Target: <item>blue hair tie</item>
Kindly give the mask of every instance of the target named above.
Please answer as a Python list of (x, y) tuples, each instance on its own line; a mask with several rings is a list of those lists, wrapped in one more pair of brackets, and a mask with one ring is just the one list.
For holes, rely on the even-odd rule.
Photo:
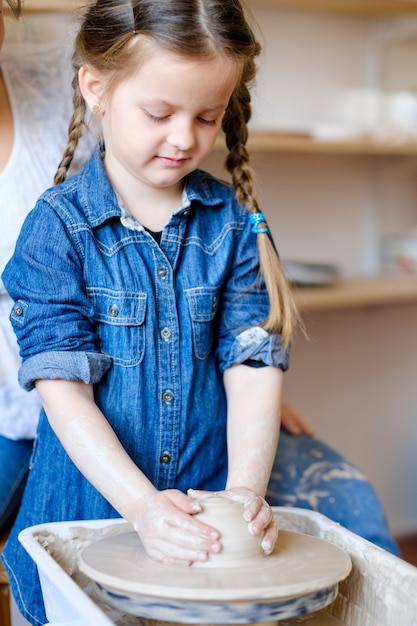
[[(255, 213), (250, 213), (249, 216), (250, 220), (252, 224), (252, 229), (250, 230), (256, 234), (266, 233), (269, 232), (269, 228), (266, 223), (266, 220), (262, 212), (257, 212)], [(262, 223), (266, 224), (261, 228), (258, 226)]]

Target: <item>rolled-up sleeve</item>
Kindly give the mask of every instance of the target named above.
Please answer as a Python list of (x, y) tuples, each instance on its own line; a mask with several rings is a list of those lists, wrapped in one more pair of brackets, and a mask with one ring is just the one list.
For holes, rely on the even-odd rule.
[(245, 226), (237, 239), (232, 272), (223, 292), (219, 329), (219, 340), (217, 350), (218, 361), (222, 372), (227, 368), (249, 360), (262, 362), (266, 365), (278, 367), (285, 371), (289, 366), (289, 348), (284, 349), (281, 335), (267, 332), (262, 326), (262, 322), (266, 319), (269, 313), (269, 298), (264, 281), (259, 272), (259, 261), (255, 235), (251, 232), (249, 219), (244, 216)]
[(40, 200), (23, 225), (14, 254), (3, 272), (2, 279), (14, 303), (10, 317), (19, 344), (22, 363), (19, 375), (19, 382), (26, 389), (32, 389), (35, 380), (42, 378), (60, 378), (72, 380), (82, 380), (89, 383), (97, 382), (112, 364), (109, 356), (100, 353), (93, 306), (86, 294), (82, 268), (82, 250), (78, 239), (75, 235), (77, 224), (66, 224), (47, 202)]
[(257, 361), (268, 366), (275, 366), (280, 368), (284, 371), (288, 369), (289, 365), (289, 349), (283, 350), (282, 343), (280, 335), (269, 333), (259, 326), (255, 326), (242, 331), (231, 344), (229, 350), (221, 363), (221, 369), (223, 370), (233, 365), (243, 363), (247, 361)]
[(106, 355), (97, 353), (75, 352), (49, 352), (36, 355), (24, 361), (19, 371), (19, 384), (26, 390), (31, 390), (34, 386), (35, 381), (41, 379), (55, 379), (76, 380), (81, 381), (87, 384), (93, 384), (99, 382), (111, 365), (111, 359)]

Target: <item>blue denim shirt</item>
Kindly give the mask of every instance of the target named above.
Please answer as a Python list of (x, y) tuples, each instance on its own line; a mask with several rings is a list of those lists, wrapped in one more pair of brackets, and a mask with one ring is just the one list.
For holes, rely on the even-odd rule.
[(14, 254), (3, 274), (4, 283), (15, 303), (10, 318), (19, 342), (22, 360), (19, 377), (22, 387), (31, 389), (38, 378), (78, 380), (94, 384), (96, 401), (132, 458), (158, 489), (222, 488), (226, 475), (226, 398), (221, 376), (226, 368), (250, 359), (287, 369), (289, 356), (282, 349), (280, 336), (269, 334), (259, 326), (268, 314), (269, 300), (259, 273), (256, 236), (252, 231), (247, 212), (236, 201), (232, 187), (199, 170), (187, 177), (183, 206), (174, 213), (163, 230), (160, 246), (138, 222), (122, 219), (122, 206), (106, 175), (99, 147), (79, 175), (45, 192), (25, 222)]

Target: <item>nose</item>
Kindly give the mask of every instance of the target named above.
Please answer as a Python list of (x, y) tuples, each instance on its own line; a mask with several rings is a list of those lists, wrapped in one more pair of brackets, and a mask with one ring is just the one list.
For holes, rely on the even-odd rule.
[(167, 137), (167, 140), (170, 145), (181, 151), (185, 152), (191, 150), (195, 145), (195, 140), (196, 142), (194, 124), (188, 120), (174, 120), (170, 126), (170, 131)]

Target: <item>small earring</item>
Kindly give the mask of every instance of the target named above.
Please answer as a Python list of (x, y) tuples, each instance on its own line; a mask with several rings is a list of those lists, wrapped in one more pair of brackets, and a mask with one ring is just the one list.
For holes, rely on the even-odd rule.
[(98, 115), (100, 113), (101, 109), (101, 108), (100, 104), (97, 103), (93, 105), (92, 110), (93, 115)]

